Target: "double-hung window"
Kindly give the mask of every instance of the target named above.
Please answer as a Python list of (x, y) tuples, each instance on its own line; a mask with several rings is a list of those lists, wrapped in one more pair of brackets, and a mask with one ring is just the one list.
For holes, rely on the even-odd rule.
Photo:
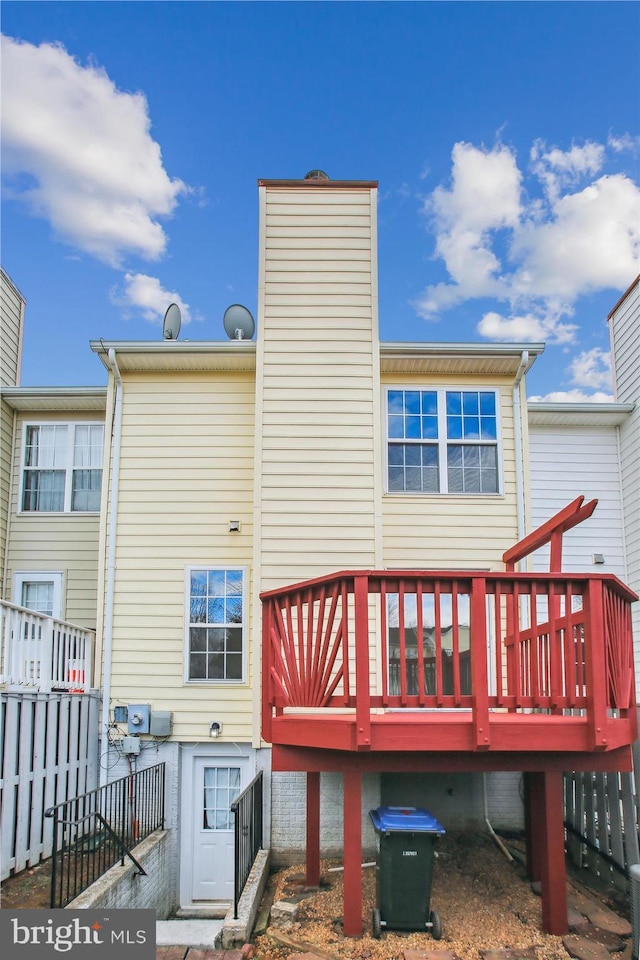
[(23, 460), (21, 507), (23, 512), (98, 512), (100, 508), (104, 430), (103, 424), (91, 423), (49, 423), (45, 424), (26, 424)]
[(192, 567), (187, 570), (187, 653), (186, 676), (187, 681), (230, 682), (242, 682), (244, 678), (246, 642), (245, 572), (243, 568), (224, 568)]
[(388, 389), (387, 394), (387, 426), (388, 492), (439, 494), (495, 494), (500, 493), (498, 395), (496, 390), (452, 390), (439, 388), (426, 390), (416, 389)]

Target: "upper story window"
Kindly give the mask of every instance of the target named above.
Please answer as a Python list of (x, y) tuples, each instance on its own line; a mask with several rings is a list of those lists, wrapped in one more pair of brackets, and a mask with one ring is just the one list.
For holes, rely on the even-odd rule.
[(187, 611), (188, 625), (186, 678), (190, 681), (219, 681), (242, 682), (244, 676), (245, 644), (245, 577), (243, 568), (215, 568), (193, 567), (187, 571)]
[(88, 423), (42, 424), (26, 424), (25, 431), (21, 503), (21, 510), (27, 512), (98, 512), (100, 508), (104, 430), (103, 424)]
[(496, 494), (500, 492), (498, 401), (497, 391), (492, 390), (402, 389), (388, 389), (387, 396), (388, 492), (468, 494)]

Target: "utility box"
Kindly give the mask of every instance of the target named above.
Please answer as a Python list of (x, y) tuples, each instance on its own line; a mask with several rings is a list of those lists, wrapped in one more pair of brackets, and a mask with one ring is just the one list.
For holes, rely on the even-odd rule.
[(430, 909), (431, 890), (436, 841), (445, 831), (441, 824), (425, 809), (410, 807), (380, 807), (369, 814), (379, 839), (379, 852), (376, 867), (377, 906), (372, 912), (372, 928), (374, 937), (379, 938), (383, 928), (402, 930), (430, 930), (434, 939), (438, 940), (443, 936), (439, 915)]
[(121, 741), (122, 751), (125, 755), (139, 755), (141, 749), (139, 737), (134, 736), (124, 736)]
[(128, 734), (148, 734), (150, 722), (150, 708), (149, 704), (130, 704), (127, 709), (128, 723)]
[(172, 728), (172, 713), (169, 711), (152, 711), (150, 717), (150, 734), (161, 737), (170, 736)]

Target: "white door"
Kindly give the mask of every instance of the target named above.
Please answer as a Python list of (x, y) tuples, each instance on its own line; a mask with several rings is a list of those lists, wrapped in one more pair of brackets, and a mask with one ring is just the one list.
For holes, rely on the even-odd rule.
[(209, 757), (197, 756), (192, 758), (191, 827), (183, 822), (183, 841), (189, 844), (189, 856), (183, 865), (190, 880), (190, 899), (192, 903), (207, 901), (232, 901), (234, 893), (234, 818), (230, 806), (248, 782), (249, 759), (232, 755), (227, 757)]

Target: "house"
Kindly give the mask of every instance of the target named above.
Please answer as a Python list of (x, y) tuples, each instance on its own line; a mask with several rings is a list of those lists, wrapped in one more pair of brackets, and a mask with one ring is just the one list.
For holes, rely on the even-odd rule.
[[(638, 332), (640, 328), (640, 274), (628, 288), (608, 316), (610, 331), (616, 401), (633, 405), (633, 410), (619, 429), (620, 455), (620, 468), (625, 526), (628, 582), (637, 593), (640, 589), (640, 471), (638, 462), (640, 446), (640, 352), (638, 348)], [(636, 604), (632, 612), (636, 662), (640, 662), (640, 605)]]
[(87, 791), (96, 785), (98, 766), (98, 692), (92, 691), (100, 512), (100, 491), (106, 390), (102, 388), (33, 388), (19, 386), (25, 300), (3, 270), (0, 279), (2, 303), (2, 368), (0, 454), (1, 459), (0, 510), (2, 597), (0, 628), (1, 641), (3, 772), (0, 843), (2, 879), (51, 855), (53, 829), (43, 812), (58, 801)]
[[(526, 408), (525, 374), (543, 350), (543, 344), (380, 343), (377, 316), (376, 182), (333, 181), (317, 170), (304, 179), (260, 181), (258, 332), (255, 340), (94, 342), (90, 346), (106, 366), (107, 390), (29, 394), (24, 388), (7, 389), (16, 420), (6, 596), (16, 598), (16, 573), (26, 569), (30, 541), (55, 522), (52, 538), (65, 538), (70, 524), (87, 552), (76, 566), (34, 541), (30, 571), (55, 571), (65, 565), (66, 618), (91, 619), (71, 598), (95, 588), (96, 681), (102, 691), (102, 778), (121, 775), (128, 763), (122, 733), (139, 734), (138, 766), (164, 759), (170, 772), (176, 901), (186, 913), (216, 911), (233, 896), (233, 849), (229, 803), (260, 769), (269, 776), (270, 846), (275, 855), (305, 854), (309, 882), (317, 880), (321, 831), (324, 851), (345, 851), (345, 933), (358, 934), (361, 848), (373, 842), (367, 811), (382, 802), (421, 802), (433, 807), (444, 821), (524, 823), (518, 776), (524, 770), (530, 835), (537, 836), (531, 867), (543, 879), (544, 925), (558, 933), (566, 921), (558, 831), (562, 832), (561, 770), (629, 770), (636, 704), (625, 683), (631, 674), (627, 612), (633, 595), (611, 575), (623, 572), (624, 484), (607, 490), (616, 520), (590, 549), (620, 564), (600, 577), (592, 565), (567, 578), (556, 565), (551, 573), (505, 571), (504, 557), (517, 542), (585, 490), (582, 471), (566, 476), (567, 495), (557, 506), (533, 460), (536, 432), (552, 436), (559, 424), (552, 410)], [(68, 463), (62, 508), (38, 507), (30, 448), (57, 423), (66, 423)], [(99, 510), (73, 510), (73, 449), (86, 447), (81, 504), (96, 506), (97, 471), (102, 470)], [(611, 448), (611, 431), (626, 429), (634, 398), (622, 398), (601, 422)], [(556, 557), (562, 531), (583, 515), (580, 503), (550, 530)], [(598, 603), (614, 604), (616, 617), (604, 649)], [(548, 636), (563, 636), (565, 655), (561, 665)], [(600, 667), (623, 686), (612, 693), (600, 677)], [(105, 427), (102, 459), (96, 454), (98, 430)], [(594, 470), (588, 495), (600, 495)]]
[[(0, 353), (0, 386), (4, 388), (16, 385), (19, 381), (23, 338), (24, 314), (24, 298), (4, 271), (0, 269), (0, 305), (2, 321), (2, 349)], [(1, 429), (0, 436), (0, 576), (4, 576), (5, 564), (5, 552), (7, 541), (7, 528), (9, 512), (9, 484), (13, 431), (13, 414), (3, 398), (0, 402)], [(3, 582), (3, 592), (1, 596), (5, 595)]]

